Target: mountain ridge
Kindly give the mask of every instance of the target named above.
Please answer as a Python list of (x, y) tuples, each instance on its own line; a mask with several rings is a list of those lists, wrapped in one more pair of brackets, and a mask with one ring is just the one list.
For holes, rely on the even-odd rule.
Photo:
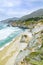
[(17, 17), (10, 18), (0, 21), (0, 22), (5, 23), (10, 23), (15, 22), (21, 20), (21, 21), (31, 18), (38, 17), (42, 17), (43, 19), (43, 9), (39, 9), (35, 11), (30, 14), (22, 16), (21, 18), (15, 18)]
[(39, 17), (43, 17), (43, 9), (39, 9), (29, 14), (22, 17), (21, 16), (21, 20), (24, 20), (25, 18), (25, 20), (29, 18)]

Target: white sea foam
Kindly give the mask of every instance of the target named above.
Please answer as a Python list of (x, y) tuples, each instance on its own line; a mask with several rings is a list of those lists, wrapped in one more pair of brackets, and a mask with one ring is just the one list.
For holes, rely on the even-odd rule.
[(1, 51), (14, 41), (15, 39), (16, 38), (22, 34), (24, 32), (22, 31), (23, 32), (19, 34), (13, 39), (11, 40), (13, 41), (11, 41), (3, 46), (3, 47), (0, 48), (0, 52)]
[[(13, 40), (6, 44), (2, 47), (0, 48), (0, 52), (1, 51), (11, 43), (16, 39), (14, 38)], [(16, 37), (17, 37), (17, 36), (16, 35)]]
[(16, 31), (21, 30), (19, 28), (15, 27), (16, 28), (12, 27), (7, 27), (1, 30), (0, 31), (0, 40), (2, 40), (6, 38), (11, 34)]
[[(22, 29), (20, 29), (17, 27), (6, 27), (0, 30), (0, 41), (5, 39), (12, 34), (21, 30)], [(0, 52), (2, 50), (7, 46), (14, 40), (12, 38), (12, 41), (11, 41), (3, 46), (3, 47), (0, 48)]]

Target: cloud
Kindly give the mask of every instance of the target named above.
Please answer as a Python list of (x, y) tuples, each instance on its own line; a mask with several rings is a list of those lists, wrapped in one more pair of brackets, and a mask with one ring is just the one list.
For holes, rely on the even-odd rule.
[(43, 8), (43, 0), (0, 0), (0, 20), (12, 17), (20, 17), (24, 15), (26, 15), (30, 13), (35, 10), (40, 9), (38, 8)]
[(32, 10), (30, 11), (25, 9), (21, 10), (23, 9), (18, 10), (11, 9), (7, 10), (6, 16), (11, 17), (20, 17), (24, 15), (28, 14), (32, 12)]
[(2, 0), (4, 1), (0, 1), (1, 7), (8, 7), (19, 6), (21, 4), (21, 0)]

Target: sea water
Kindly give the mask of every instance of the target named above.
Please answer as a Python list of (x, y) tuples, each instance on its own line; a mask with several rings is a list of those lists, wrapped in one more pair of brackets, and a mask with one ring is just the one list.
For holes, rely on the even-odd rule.
[(22, 29), (21, 29), (17, 27), (10, 27), (12, 26), (9, 27), (5, 25), (1, 26), (3, 25), (0, 25), (0, 48), (12, 41), (12, 40), (22, 32)]

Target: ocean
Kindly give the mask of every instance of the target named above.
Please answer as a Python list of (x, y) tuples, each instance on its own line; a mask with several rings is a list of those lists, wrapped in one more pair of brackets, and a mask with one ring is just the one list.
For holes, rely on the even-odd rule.
[(23, 30), (17, 27), (7, 26), (6, 24), (4, 25), (0, 25), (0, 48), (1, 48), (12, 41), (16, 36), (20, 35), (20, 33), (24, 32), (22, 31)]

